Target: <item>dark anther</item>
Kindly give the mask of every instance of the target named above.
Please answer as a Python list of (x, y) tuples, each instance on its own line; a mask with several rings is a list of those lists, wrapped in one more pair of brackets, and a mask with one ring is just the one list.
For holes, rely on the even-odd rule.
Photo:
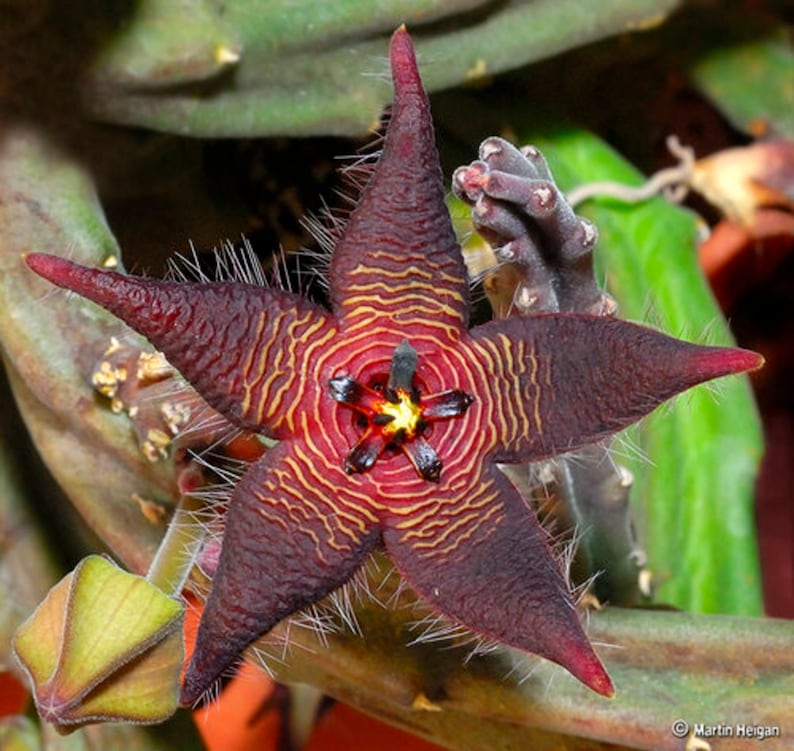
[(428, 442), (420, 436), (416, 440), (409, 444), (405, 444), (404, 451), (422, 478), (431, 482), (439, 483), (442, 467), (442, 463), (436, 452)]
[(473, 400), (472, 396), (461, 390), (455, 389), (432, 395), (423, 401), (423, 417), (428, 420), (441, 419), (458, 416), (466, 412)]
[(374, 463), (383, 450), (383, 445), (377, 440), (370, 440), (365, 436), (347, 454), (344, 467), (347, 474), (366, 472)]
[(357, 382), (349, 376), (339, 376), (329, 380), (330, 393), (332, 398), (336, 401), (347, 403), (355, 403), (359, 401), (361, 388)]

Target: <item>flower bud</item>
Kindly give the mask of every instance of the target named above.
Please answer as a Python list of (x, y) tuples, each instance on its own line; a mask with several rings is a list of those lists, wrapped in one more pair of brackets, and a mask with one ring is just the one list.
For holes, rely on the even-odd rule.
[(184, 650), (182, 640), (183, 605), (140, 576), (125, 572), (103, 556), (89, 556), (54, 587), (34, 613), (18, 630), (14, 638), (15, 655), (29, 677), (39, 715), (65, 734), (87, 723), (103, 721), (154, 723), (163, 721), (175, 711)]

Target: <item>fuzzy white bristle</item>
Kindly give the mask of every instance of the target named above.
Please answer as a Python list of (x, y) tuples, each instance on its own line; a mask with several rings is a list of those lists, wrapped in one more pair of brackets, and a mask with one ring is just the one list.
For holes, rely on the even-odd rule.
[(318, 248), (303, 248), (298, 251), (297, 256), (309, 259), (307, 274), (327, 291), (331, 256), (345, 230), (350, 213), (354, 209), (360, 195), (374, 171), (380, 152), (377, 148), (381, 145), (382, 138), (380, 135), (374, 142), (355, 155), (336, 157), (342, 164), (338, 170), (343, 179), (343, 186), (335, 191), (341, 206), (332, 208), (324, 200), (322, 209), (317, 214), (308, 214), (301, 219), (301, 224), (311, 235), (317, 244)]
[[(306, 292), (300, 280), (309, 273), (299, 268), (296, 277), (290, 272), (287, 255), (282, 249), (273, 254), (269, 272), (265, 270), (249, 239), (243, 235), (239, 246), (227, 239), (219, 247), (213, 248), (204, 259), (191, 242), (189, 252), (177, 253), (167, 260), (166, 278), (184, 282), (237, 282), (302, 294)], [(205, 269), (211, 260), (213, 267), (211, 272)]]

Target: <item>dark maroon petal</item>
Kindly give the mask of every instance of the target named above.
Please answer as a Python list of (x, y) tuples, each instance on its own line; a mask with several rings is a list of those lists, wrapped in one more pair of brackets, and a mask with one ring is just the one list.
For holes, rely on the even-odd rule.
[(339, 243), (334, 251), (330, 267), (330, 289), (332, 306), (344, 328), (355, 329), (367, 320), (402, 321), (416, 334), (422, 333), (433, 337), (440, 343), (448, 344), (458, 338), (468, 324), (469, 298), (466, 271), (445, 203), (445, 190), (436, 149), (428, 99), (421, 82), (411, 41), (405, 29), (401, 28), (392, 36), (391, 61), (395, 97), (382, 154)]
[(495, 450), (494, 460), (507, 463), (533, 461), (564, 453), (612, 435), (644, 417), (668, 399), (704, 381), (759, 368), (764, 359), (756, 353), (728, 347), (708, 347), (681, 341), (649, 328), (612, 318), (583, 315), (539, 315), (491, 322), (472, 330), (475, 352), (471, 355), (492, 375), (479, 396), (487, 401), (497, 423), (501, 446)]
[(309, 372), (312, 368), (310, 352), (317, 353), (319, 342), (330, 342), (336, 331), (332, 319), (323, 309), (291, 293), (242, 283), (188, 283), (141, 278), (82, 266), (61, 258), (39, 254), (28, 254), (24, 260), (36, 273), (101, 305), (146, 337), (191, 384), (209, 404), (235, 424), (279, 438), (285, 437), (290, 431), (286, 410), (273, 409), (281, 405), (300, 403), (306, 388), (315, 389), (318, 385), (306, 379), (295, 378), (293, 363), (297, 362)]
[(379, 538), (374, 515), (366, 509), (353, 508), (329, 488), (344, 488), (345, 472), (306, 445), (284, 441), (253, 466), (237, 485), (226, 518), (226, 526), (218, 568), (200, 625), (193, 657), (187, 671), (180, 700), (185, 707), (194, 704), (224, 670), (235, 663), (244, 649), (287, 616), (327, 595), (352, 577)]
[[(482, 636), (537, 654), (560, 664), (593, 690), (610, 697), (614, 690), (608, 675), (592, 649), (580, 623), (565, 580), (547, 544), (546, 535), (520, 495), (499, 471), (494, 468), (489, 475), (457, 497), (443, 498), (446, 524), (440, 524), (439, 515), (429, 516), (419, 506), (412, 519), (403, 514), (385, 519), (384, 540), (389, 555), (405, 579), (438, 611)], [(493, 495), (486, 511), (475, 511), (481, 497)]]

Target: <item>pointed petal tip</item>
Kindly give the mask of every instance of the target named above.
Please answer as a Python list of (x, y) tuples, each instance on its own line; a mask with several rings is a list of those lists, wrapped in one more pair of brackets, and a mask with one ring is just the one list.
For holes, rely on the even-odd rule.
[(181, 707), (190, 709), (195, 707), (199, 702), (205, 690), (198, 690), (194, 682), (188, 680), (188, 677), (186, 677), (180, 690), (178, 702)]
[(402, 23), (393, 33), (391, 39), (391, 51), (392, 55), (396, 54), (398, 50), (402, 50), (407, 47), (410, 51), (412, 47), (412, 42), (405, 23)]
[(41, 253), (31, 252), (23, 255), (23, 259), (27, 266), (38, 275), (56, 285), (65, 288), (70, 289), (84, 296), (90, 296), (87, 292), (94, 287), (94, 280), (104, 272), (98, 269), (84, 266), (59, 256)]
[(178, 701), (179, 706), (185, 708), (195, 708), (210, 701), (216, 693), (212, 688), (223, 672), (223, 669), (208, 681), (207, 672), (196, 660), (197, 656), (195, 652), (186, 668), (180, 689)]
[(587, 646), (578, 645), (568, 654), (568, 658), (563, 665), (576, 678), (589, 688), (600, 695), (609, 698), (614, 697), (615, 693), (614, 685), (605, 668), (590, 646), (588, 641)]
[(62, 276), (66, 266), (69, 262), (59, 257), (41, 253), (31, 252), (22, 254), (22, 259), (30, 269), (39, 275), (51, 281), (56, 281), (57, 278)]
[(613, 683), (600, 661), (596, 660), (595, 665), (581, 678), (588, 687), (598, 694), (609, 699), (614, 698), (615, 694), (615, 688)]
[(733, 368), (732, 372), (749, 372), (757, 370), (761, 368), (765, 365), (765, 358), (760, 354), (751, 350), (739, 349), (733, 349), (733, 360), (735, 364)]
[(691, 358), (690, 368), (702, 376), (702, 380), (707, 380), (718, 377), (754, 371), (760, 369), (765, 364), (765, 358), (758, 353), (746, 349), (723, 347), (703, 347)]
[(421, 86), (421, 81), (418, 69), (413, 42), (404, 24), (392, 34), (390, 49), (390, 58), (393, 82), (398, 89), (402, 86), (409, 85)]

